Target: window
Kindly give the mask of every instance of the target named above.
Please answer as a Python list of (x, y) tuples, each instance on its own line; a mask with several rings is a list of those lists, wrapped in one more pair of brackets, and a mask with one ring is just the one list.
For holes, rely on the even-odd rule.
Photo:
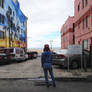
[(23, 27), (25, 25), (24, 21), (23, 23)]
[(73, 35), (73, 44), (75, 44), (75, 35)]
[(4, 0), (0, 0), (0, 7), (4, 8)]
[(84, 8), (84, 0), (82, 0), (82, 8)]
[(88, 1), (88, 0), (85, 0), (85, 4), (87, 7)]
[(13, 10), (13, 16), (15, 16), (15, 12)]
[(75, 24), (73, 22), (73, 32), (75, 32)]
[(4, 32), (0, 31), (0, 39), (4, 39)]
[(9, 6), (8, 9), (8, 10), (10, 14), (12, 14), (12, 10)]
[(0, 23), (3, 24), (4, 24), (4, 19), (5, 17), (4, 16), (0, 14)]
[(88, 16), (86, 16), (86, 29), (88, 26)]
[(20, 50), (18, 49), (16, 49), (16, 54), (19, 54), (20, 52)]
[(80, 41), (78, 41), (79, 46), (80, 45)]
[(91, 41), (91, 45), (92, 43), (92, 37), (90, 39)]
[(78, 5), (78, 13), (80, 10), (80, 2)]
[(88, 49), (88, 40), (84, 40), (83, 43), (83, 45), (84, 49)]
[(82, 27), (84, 30), (84, 23), (85, 25), (84, 21), (85, 22), (83, 18)]

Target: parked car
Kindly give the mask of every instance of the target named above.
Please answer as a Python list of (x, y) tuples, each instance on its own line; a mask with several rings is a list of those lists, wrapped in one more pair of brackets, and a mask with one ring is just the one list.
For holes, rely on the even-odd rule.
[(7, 61), (5, 62), (13, 61), (11, 62), (15, 61), (19, 62), (25, 60), (25, 54), (24, 49), (20, 48), (1, 48), (0, 51), (0, 55), (1, 61)]
[(34, 51), (31, 53), (33, 54), (33, 58), (37, 58), (38, 56), (38, 52)]
[(0, 63), (3, 62), (7, 62), (8, 56), (6, 53), (7, 52), (3, 49), (0, 49)]
[(32, 52), (27, 52), (28, 56), (28, 59), (33, 59), (38, 57), (38, 52), (34, 51), (30, 51)]
[(28, 56), (28, 59), (33, 59), (33, 55), (32, 52), (27, 52)]
[(28, 55), (29, 54), (25, 53), (25, 60), (28, 60)]
[[(68, 67), (69, 64), (70, 68), (76, 68), (81, 67), (81, 64), (85, 65), (84, 64), (84, 62), (81, 63), (82, 57), (82, 55), (80, 54), (72, 54), (71, 55), (70, 50), (66, 49), (61, 49), (63, 50), (55, 51), (53, 53), (53, 64), (56, 65), (61, 65), (65, 67)], [(84, 51), (84, 52), (86, 56), (86, 58), (85, 58), (87, 62), (87, 66), (89, 66), (89, 52), (85, 50)]]

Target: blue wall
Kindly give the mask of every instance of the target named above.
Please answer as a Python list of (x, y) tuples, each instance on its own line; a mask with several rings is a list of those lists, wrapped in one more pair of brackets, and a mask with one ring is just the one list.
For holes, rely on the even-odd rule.
[[(0, 26), (5, 26), (9, 27), (8, 22), (8, 21), (6, 14), (7, 10), (8, 12), (8, 8), (9, 6), (12, 10), (12, 14), (11, 15), (13, 18), (13, 22), (15, 26), (15, 28), (11, 28), (11, 30), (13, 33), (14, 36), (16, 34), (19, 40), (23, 41), (24, 43), (26, 40), (26, 23), (25, 25), (26, 18), (22, 11), (20, 10), (20, 6), (18, 0), (16, 5), (12, 0), (4, 0), (4, 8), (3, 10), (0, 6), (0, 14), (4, 15), (5, 16), (5, 20), (4, 24), (0, 24)], [(19, 27), (19, 31), (18, 32), (17, 27)], [(8, 30), (7, 29), (7, 31), (8, 31)]]

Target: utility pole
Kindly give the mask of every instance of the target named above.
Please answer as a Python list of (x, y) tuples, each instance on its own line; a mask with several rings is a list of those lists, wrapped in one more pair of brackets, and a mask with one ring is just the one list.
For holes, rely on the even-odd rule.
[(52, 46), (53, 40), (50, 40), (50, 43), (51, 49), (52, 51)]
[(87, 72), (87, 65), (86, 56), (84, 52), (84, 42), (83, 40), (82, 49), (82, 57), (81, 68), (81, 70), (83, 66), (84, 67), (84, 71)]

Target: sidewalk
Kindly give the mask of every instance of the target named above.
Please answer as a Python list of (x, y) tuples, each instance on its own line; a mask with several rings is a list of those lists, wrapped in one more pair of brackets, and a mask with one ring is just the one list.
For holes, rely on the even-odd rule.
[(81, 80), (85, 81), (89, 81), (92, 82), (92, 69), (87, 69), (87, 72), (84, 72), (86, 71), (79, 69), (81, 70), (71, 70), (63, 72), (62, 72), (60, 76), (56, 76), (56, 80), (63, 80), (61, 81), (66, 80), (81, 81), (79, 80), (83, 81)]
[[(66, 71), (66, 70), (60, 73), (59, 71), (59, 74), (57, 73), (55, 73), (55, 77), (56, 81), (87, 81), (92, 82), (92, 69), (88, 69), (87, 72), (84, 72), (84, 70), (74, 70)], [(20, 75), (16, 76), (13, 76), (9, 77), (11, 76), (5, 77), (0, 77), (0, 80), (24, 80), (22, 79), (27, 80), (25, 79), (30, 80), (36, 80), (41, 81), (39, 80), (44, 81), (45, 80), (44, 77), (44, 75), (39, 76), (35, 77), (30, 77), (30, 73), (28, 77), (27, 75), (25, 76), (18, 76)], [(49, 78), (50, 80), (50, 77)]]

